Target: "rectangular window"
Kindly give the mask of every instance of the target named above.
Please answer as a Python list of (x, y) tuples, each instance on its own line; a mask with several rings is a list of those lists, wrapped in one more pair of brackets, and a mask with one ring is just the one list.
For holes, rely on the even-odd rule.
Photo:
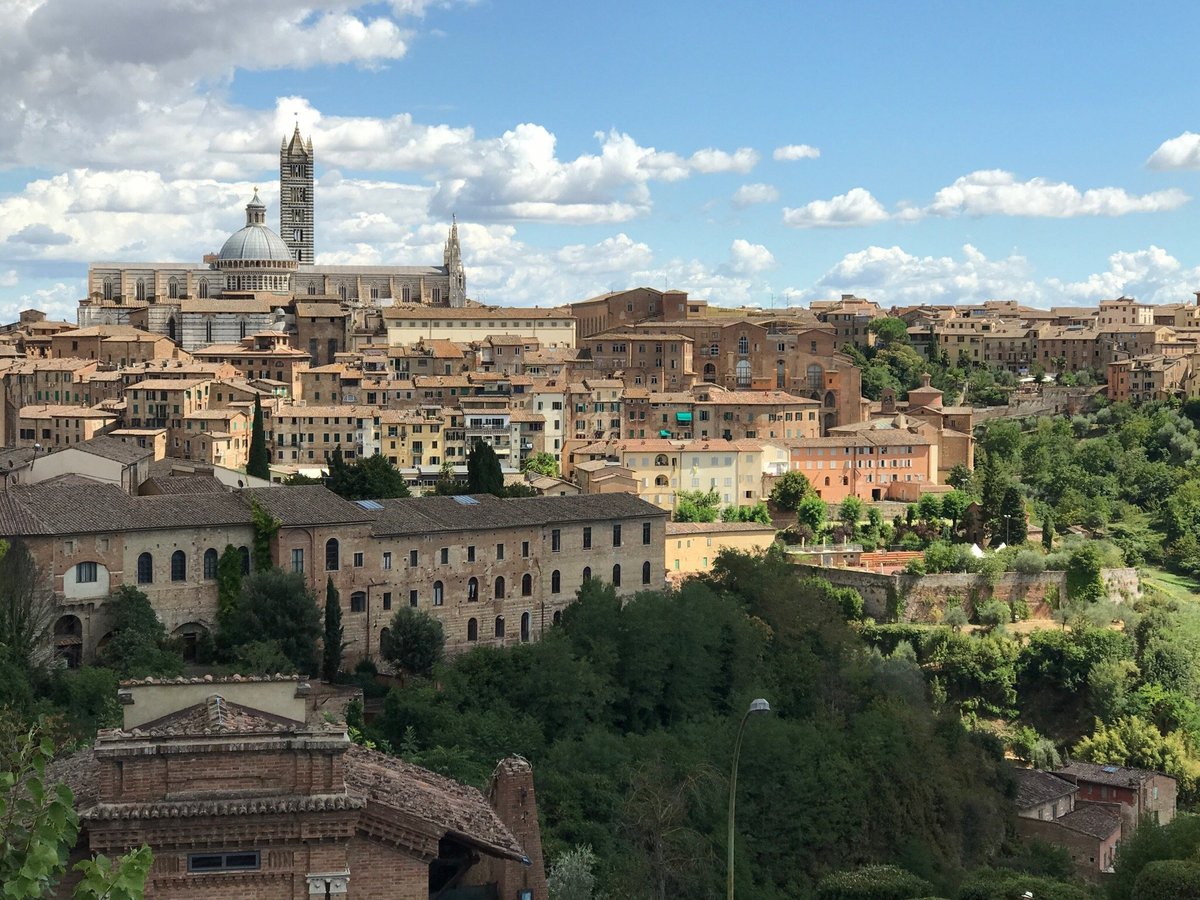
[(558, 529), (552, 529), (551, 536), (552, 552), (561, 552), (561, 531)]
[(644, 522), (642, 526), (642, 541), (643, 545), (649, 545), (651, 542), (651, 522)]
[(364, 566), (364, 552), (353, 552), (353, 567), (358, 568)]
[(467, 546), (467, 562), (474, 562), (476, 559), (476, 549), (474, 545)]
[(585, 526), (583, 529), (582, 543), (583, 549), (591, 549), (592, 543), (592, 530), (590, 526)]
[(291, 559), (292, 571), (296, 573), (304, 573), (304, 552), (303, 548), (294, 548), (291, 552)]
[(384, 551), (382, 559), (382, 568), (385, 570), (392, 570), (392, 553), (389, 551)]
[(409, 566), (414, 568), (418, 566), (418, 550), (414, 549), (410, 550), (409, 557)]
[(620, 547), (622, 544), (622, 539), (621, 532), (622, 528), (621, 524), (617, 523), (612, 526), (612, 543), (613, 547)]
[(496, 557), (497, 561), (502, 561), (505, 557), (505, 545), (502, 543), (496, 545)]
[(448, 557), (449, 553), (448, 548), (444, 547), (440, 549), (440, 563), (444, 565), (448, 564)]
[(414, 589), (409, 591), (409, 601), (410, 607), (414, 608), (418, 607), (419, 601), (419, 595), (418, 590)]
[(351, 612), (358, 613), (366, 612), (366, 596), (365, 592), (359, 591), (351, 594)]
[(206, 873), (226, 871), (251, 871), (260, 869), (260, 853), (256, 850), (224, 853), (197, 853), (188, 855), (188, 871), (194, 873)]
[(384, 592), (382, 596), (382, 604), (384, 610), (390, 610), (392, 605), (392, 596), (391, 592)]
[(76, 569), (77, 573), (76, 578), (77, 583), (94, 583), (98, 581), (97, 566), (96, 562), (82, 562), (77, 565)]
[(530, 554), (530, 545), (529, 541), (522, 541), (522, 548), (521, 552), (522, 558), (529, 558)]

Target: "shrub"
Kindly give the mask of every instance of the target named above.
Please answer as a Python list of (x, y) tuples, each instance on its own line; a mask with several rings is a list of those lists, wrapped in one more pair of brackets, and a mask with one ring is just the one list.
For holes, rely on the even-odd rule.
[(1018, 552), (1012, 562), (1012, 570), (1022, 575), (1034, 575), (1042, 573), (1045, 569), (1046, 562), (1044, 555), (1033, 550), (1026, 549)]
[(909, 872), (896, 866), (874, 865), (832, 874), (822, 879), (817, 886), (817, 900), (913, 900), (931, 894), (931, 885)]

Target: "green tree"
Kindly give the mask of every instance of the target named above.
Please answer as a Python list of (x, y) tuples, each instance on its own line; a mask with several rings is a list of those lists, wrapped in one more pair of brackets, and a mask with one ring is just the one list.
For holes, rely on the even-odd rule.
[(233, 608), (241, 591), (242, 581), (244, 573), (244, 561), (240, 550), (229, 543), (224, 550), (218, 560), (217, 572), (218, 602), (218, 622)]
[[(7, 717), (0, 742), (0, 897), (33, 898), (50, 895), (65, 873), (70, 853), (76, 843), (80, 828), (71, 790), (64, 784), (51, 782), (46, 773), (55, 749), (54, 740)], [(114, 861), (102, 855), (83, 860), (74, 867), (82, 876), (72, 896), (81, 900), (141, 900), (145, 883), (152, 861), (151, 849), (145, 845)]]
[(863, 502), (857, 497), (852, 495), (845, 498), (839, 506), (839, 519), (847, 528), (849, 532), (849, 538), (853, 540), (857, 530), (857, 523), (861, 519), (864, 507)]
[(1163, 860), (1150, 863), (1141, 871), (1134, 885), (1132, 900), (1159, 900), (1170, 897), (1174, 900), (1200, 900), (1200, 863), (1182, 860)]
[(951, 469), (946, 478), (946, 482), (957, 490), (963, 491), (971, 484), (971, 471), (964, 463), (957, 463)]
[(876, 335), (878, 346), (885, 348), (910, 343), (907, 331), (908, 327), (907, 323), (902, 319), (894, 317), (883, 317), (872, 320), (867, 328)]
[(749, 506), (735, 506), (731, 505), (722, 510), (721, 520), (725, 522), (741, 522), (754, 523), (771, 526), (772, 522), (767, 505), (763, 501)]
[(552, 453), (546, 452), (531, 454), (522, 464), (522, 472), (532, 472), (546, 476), (559, 477), (559, 467), (557, 459)]
[(1077, 743), (1073, 752), (1074, 757), (1087, 761), (1162, 771), (1178, 779), (1182, 795), (1194, 794), (1200, 781), (1200, 761), (1197, 757), (1190, 737), (1178, 731), (1163, 735), (1154, 724), (1138, 716), (1124, 716), (1107, 725), (1097, 720), (1094, 732)]
[(673, 520), (679, 522), (704, 522), (708, 523), (717, 521), (721, 497), (717, 490), (713, 489), (708, 491), (678, 491), (676, 497), (676, 507), (673, 513)]
[(1066, 570), (1066, 587), (1068, 599), (1073, 603), (1090, 603), (1095, 602), (1104, 596), (1103, 582), (1101, 577), (1102, 561), (1098, 550), (1092, 542), (1088, 542), (1074, 548), (1069, 557)]
[(438, 496), (450, 496), (467, 494), (469, 490), (466, 481), (455, 478), (453, 465), (449, 459), (444, 459), (441, 465), (438, 479), (434, 487), (434, 494)]
[(398, 669), (407, 674), (427, 677), (431, 674), (435, 665), (443, 658), (445, 640), (441, 621), (428, 613), (411, 607), (401, 607), (393, 617), (388, 628), (388, 635), (381, 649), (382, 655)]
[(328, 682), (335, 682), (340, 671), (343, 651), (345, 647), (340, 600), (339, 594), (335, 587), (331, 575), (327, 580), (324, 622), (322, 668), (322, 677)]
[(813, 490), (810, 483), (804, 474), (798, 470), (790, 470), (776, 479), (769, 498), (779, 509), (794, 512), (804, 498), (812, 494)]
[(255, 395), (251, 438), (248, 455), (247, 475), (270, 481), (270, 458), (266, 443), (265, 430), (260, 395)]
[(237, 600), (219, 625), (217, 644), (227, 659), (247, 661), (242, 648), (252, 644), (274, 644), (293, 670), (302, 674), (318, 673), (317, 644), (322, 632), (321, 617), (316, 599), (307, 586), (303, 574), (270, 568), (253, 572), (244, 578)]
[(1044, 551), (1047, 553), (1053, 552), (1053, 545), (1055, 534), (1053, 520), (1048, 513), (1043, 519), (1041, 540)]
[(122, 678), (140, 678), (148, 676), (176, 676), (183, 672), (183, 660), (179, 653), (168, 647), (168, 636), (165, 628), (157, 616), (146, 594), (131, 585), (122, 585), (104, 603), (112, 624), (112, 636), (98, 655), (101, 664), (116, 671)]
[(491, 446), (483, 441), (477, 440), (468, 455), (467, 464), (467, 476), (468, 494), (492, 494), (498, 497), (505, 493), (503, 474), (499, 460)]
[(951, 520), (951, 533), (955, 533), (971, 501), (970, 496), (963, 491), (956, 489), (945, 493), (941, 498), (943, 516)]
[(547, 875), (547, 885), (550, 900), (593, 900), (596, 881), (595, 869), (598, 861), (590, 846), (584, 845), (574, 847), (564, 851), (555, 858)]
[(272, 541), (282, 525), (282, 521), (269, 513), (259, 502), (256, 497), (251, 499), (251, 517), (253, 529), (253, 549), (252, 556), (254, 568), (260, 570), (267, 569), (273, 566), (273, 558), (271, 550)]
[(1000, 509), (1000, 521), (1004, 530), (997, 530), (997, 534), (1003, 535), (1006, 543), (1010, 546), (1015, 546), (1025, 543), (1027, 535), (1027, 524), (1024, 499), (1018, 487), (1011, 485), (1006, 488), (1002, 497)]
[(412, 494), (403, 475), (389, 460), (378, 453), (357, 459), (351, 464), (347, 464), (339, 447), (328, 459), (329, 476), (325, 485), (332, 491), (348, 500), (377, 500), (408, 497)]
[(825, 524), (828, 513), (827, 503), (815, 494), (810, 494), (802, 499), (796, 509), (797, 521), (811, 529), (815, 536)]
[(41, 673), (53, 660), (55, 651), (52, 641), (52, 631), (55, 614), (54, 601), (43, 572), (37, 564), (24, 541), (18, 539), (0, 548), (4, 554), (0, 558), (0, 649), (4, 650), (9, 661), (26, 674)]
[(926, 523), (932, 523), (942, 518), (943, 512), (942, 498), (936, 494), (931, 494), (927, 493), (920, 496), (917, 506), (919, 518)]

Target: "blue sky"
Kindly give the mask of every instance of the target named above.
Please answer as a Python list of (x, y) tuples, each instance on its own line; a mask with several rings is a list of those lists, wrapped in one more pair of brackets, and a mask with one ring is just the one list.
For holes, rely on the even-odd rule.
[(0, 314), (35, 305), (71, 317), (89, 260), (197, 260), (242, 223), (241, 208), (255, 184), (274, 203), (278, 141), (297, 116), (317, 147), (318, 260), (342, 263), (437, 264), (451, 211), (461, 223), (470, 295), (490, 303), (553, 304), (636, 284), (681, 287), (717, 303), (779, 305), (852, 291), (887, 303), (965, 302), (1012, 297), (1038, 305), (1091, 302), (1123, 293), (1156, 302), (1184, 301), (1199, 284), (1200, 106), (1190, 43), (1200, 12), (1191, 5), (1144, 4), (760, 3), (748, 4), (427, 2), (309, 4), (266, 0), (249, 9), (233, 0), (182, 5), (138, 0), (98, 10), (87, 0), (16, 0), (0, 55), (8, 108), (0, 107)]

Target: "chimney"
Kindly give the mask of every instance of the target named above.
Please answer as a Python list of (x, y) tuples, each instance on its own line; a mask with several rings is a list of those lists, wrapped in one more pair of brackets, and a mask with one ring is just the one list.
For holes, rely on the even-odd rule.
[(507, 826), (525, 852), (528, 859), (527, 865), (512, 861), (504, 861), (495, 874), (500, 897), (518, 897), (520, 891), (531, 891), (531, 900), (549, 900), (532, 770), (528, 761), (519, 757), (509, 757), (500, 762), (493, 774), (487, 794), (490, 803), (503, 823)]

